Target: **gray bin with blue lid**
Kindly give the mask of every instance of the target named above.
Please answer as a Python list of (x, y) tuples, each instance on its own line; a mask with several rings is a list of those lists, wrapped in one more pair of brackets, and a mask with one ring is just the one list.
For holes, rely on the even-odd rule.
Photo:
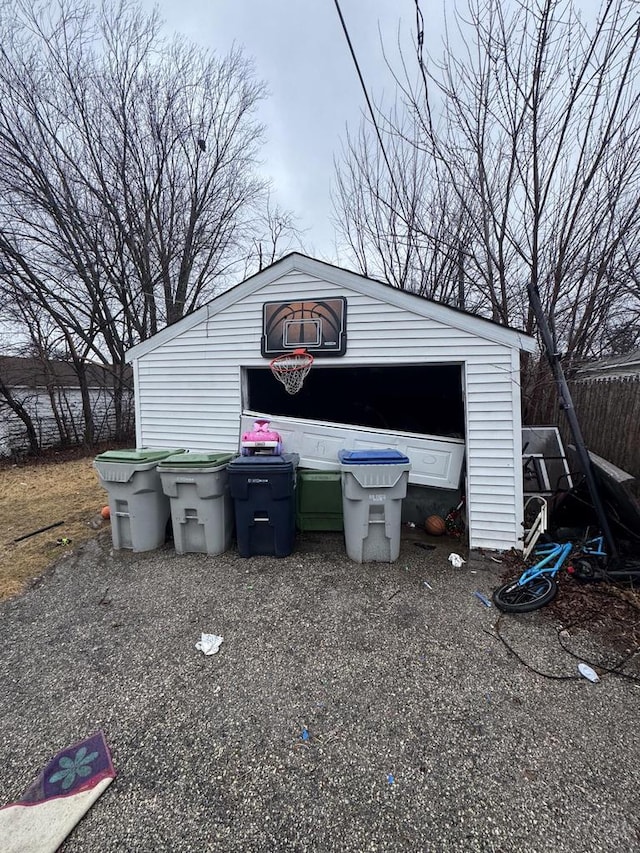
[(229, 491), (227, 465), (234, 457), (232, 453), (218, 452), (187, 452), (166, 457), (157, 465), (164, 493), (169, 498), (175, 550), (178, 554), (193, 553), (220, 554), (229, 549), (232, 543), (234, 522), (233, 505)]
[(164, 495), (157, 465), (163, 458), (182, 452), (177, 449), (128, 449), (108, 451), (97, 456), (94, 463), (101, 485), (107, 490), (110, 513), (113, 548), (117, 550), (127, 549), (139, 552), (157, 549), (165, 543), (167, 525), (170, 515), (169, 499)]
[(281, 455), (248, 456), (235, 458), (228, 466), (230, 492), (234, 502), (237, 545), (240, 556), (247, 557), (262, 555), (281, 557), (288, 556), (293, 550), (295, 542), (295, 519), (296, 469), (299, 462), (299, 454), (286, 453)]
[(410, 459), (394, 448), (376, 449), (343, 450), (339, 452), (343, 505), (345, 543), (348, 557), (356, 562), (393, 562), (398, 558), (400, 550), (402, 502), (407, 492), (408, 476), (411, 466)]

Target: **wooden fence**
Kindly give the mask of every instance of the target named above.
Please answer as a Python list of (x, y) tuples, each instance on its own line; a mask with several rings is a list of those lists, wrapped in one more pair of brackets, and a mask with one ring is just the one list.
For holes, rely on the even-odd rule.
[[(568, 381), (577, 417), (588, 449), (640, 479), (640, 375), (627, 377), (575, 380)], [(560, 410), (556, 401), (549, 411), (550, 416), (549, 423), (559, 427), (565, 446), (573, 442), (566, 418)]]

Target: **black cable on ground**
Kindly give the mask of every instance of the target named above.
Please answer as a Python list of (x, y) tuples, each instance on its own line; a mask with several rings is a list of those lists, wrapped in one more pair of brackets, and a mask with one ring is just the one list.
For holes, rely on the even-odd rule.
[[(613, 667), (609, 667), (601, 663), (591, 661), (583, 655), (579, 655), (566, 647), (562, 641), (559, 633), (563, 630), (567, 630), (580, 623), (576, 622), (571, 626), (558, 629), (557, 635), (560, 646), (574, 658), (589, 665), (595, 670), (616, 676), (635, 684), (640, 684), (640, 677), (622, 671), (622, 667), (633, 657), (640, 652), (639, 646), (626, 655)], [(510, 653), (524, 666), (529, 670), (547, 679), (560, 681), (583, 680), (583, 675), (557, 675), (539, 670), (524, 659), (507, 641), (500, 631), (500, 623), (504, 614), (501, 612), (494, 626), (494, 632), (484, 630), (491, 637), (496, 636)]]
[(581, 675), (558, 675), (551, 673), (546, 673), (536, 668), (521, 657), (507, 641), (501, 633), (499, 627), (501, 621), (504, 614), (501, 613), (498, 618), (494, 626), (494, 633), (485, 629), (485, 633), (492, 637), (497, 637), (504, 645), (509, 652), (525, 667), (536, 674), (551, 680), (566, 681), (583, 679)]
[[(601, 662), (596, 662), (583, 655), (578, 654), (569, 648), (565, 643), (564, 639), (561, 635), (563, 631), (570, 632), (573, 627), (581, 627), (588, 621), (601, 615), (601, 611), (594, 610), (590, 611), (581, 619), (577, 620), (566, 626), (557, 629), (557, 635), (558, 643), (564, 651), (576, 659), (586, 663), (594, 669), (605, 673), (616, 675), (633, 683), (640, 684), (640, 676), (633, 675), (622, 671), (627, 662), (640, 653), (640, 646), (637, 646), (625, 655), (614, 666), (608, 666)], [(633, 607), (632, 603), (624, 601)]]

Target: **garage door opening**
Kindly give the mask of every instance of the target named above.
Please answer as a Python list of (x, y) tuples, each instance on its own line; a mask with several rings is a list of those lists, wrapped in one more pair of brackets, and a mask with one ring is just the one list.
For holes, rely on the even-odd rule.
[(423, 365), (419, 366), (365, 367), (313, 367), (300, 392), (290, 396), (268, 369), (247, 368), (247, 397), (244, 408), (253, 411), (268, 413), (272, 415), (353, 425), (386, 430), (464, 438), (464, 407), (462, 391), (462, 370), (460, 365)]

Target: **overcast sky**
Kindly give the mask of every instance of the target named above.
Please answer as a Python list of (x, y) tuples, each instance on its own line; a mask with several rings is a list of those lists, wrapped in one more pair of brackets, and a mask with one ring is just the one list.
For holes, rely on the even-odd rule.
[[(333, 0), (158, 0), (144, 0), (145, 7), (157, 5), (169, 31), (178, 31), (200, 44), (225, 53), (235, 41), (255, 61), (257, 75), (267, 83), (271, 95), (262, 106), (260, 116), (267, 128), (264, 171), (272, 179), (277, 203), (297, 213), (308, 253), (337, 262), (331, 222), (330, 190), (334, 172), (333, 159), (339, 152), (347, 124), (355, 130), (366, 105)], [(399, 25), (408, 45), (415, 20), (415, 0), (341, 0), (340, 4), (370, 95), (376, 100), (392, 91), (381, 51), (379, 29), (392, 52), (396, 49)], [(438, 48), (441, 38), (440, 19), (441, 1), (422, 0), (422, 10), (428, 25), (426, 36), (430, 49)]]

